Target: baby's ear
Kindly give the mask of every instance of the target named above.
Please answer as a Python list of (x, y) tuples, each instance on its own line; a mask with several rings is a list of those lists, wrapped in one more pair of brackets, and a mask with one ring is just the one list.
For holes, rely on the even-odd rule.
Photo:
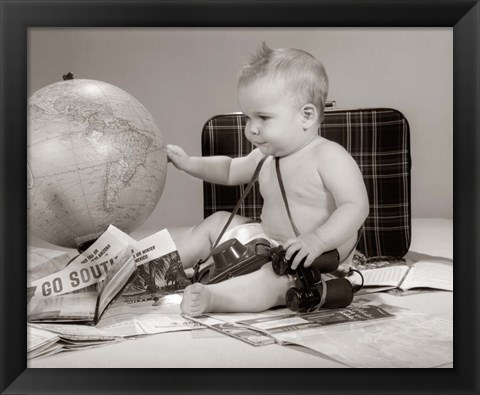
[(304, 129), (308, 129), (316, 123), (318, 119), (319, 114), (318, 113), (316, 106), (310, 103), (305, 105), (304, 105), (301, 110), (302, 114), (302, 120), (304, 128)]

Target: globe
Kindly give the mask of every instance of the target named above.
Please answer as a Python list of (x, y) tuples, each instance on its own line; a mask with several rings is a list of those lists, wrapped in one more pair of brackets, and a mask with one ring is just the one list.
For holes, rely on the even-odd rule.
[(138, 100), (120, 88), (104, 82), (84, 79), (68, 79), (44, 87), (33, 94), (28, 103), (27, 190), (28, 225), (31, 232), (43, 240), (63, 247), (78, 248), (98, 238), (111, 224), (128, 234), (144, 222), (156, 206), (161, 196), (166, 178), (167, 160), (164, 141), (161, 133), (152, 115)]

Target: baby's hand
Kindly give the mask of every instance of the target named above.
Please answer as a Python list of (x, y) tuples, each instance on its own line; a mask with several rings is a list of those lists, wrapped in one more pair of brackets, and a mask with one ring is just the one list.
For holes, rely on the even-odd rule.
[(295, 238), (288, 240), (282, 245), (286, 252), (285, 257), (289, 261), (296, 251), (298, 251), (291, 265), (291, 269), (295, 270), (302, 260), (305, 258), (304, 267), (309, 267), (316, 258), (326, 251), (325, 243), (314, 233), (307, 233)]
[(168, 161), (172, 162), (175, 167), (181, 170), (185, 170), (187, 166), (188, 162), (190, 158), (186, 152), (180, 147), (175, 145), (168, 144), (166, 145), (166, 149), (168, 160)]

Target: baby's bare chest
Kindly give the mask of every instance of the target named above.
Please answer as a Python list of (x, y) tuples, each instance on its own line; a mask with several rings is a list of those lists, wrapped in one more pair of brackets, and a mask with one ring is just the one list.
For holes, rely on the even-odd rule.
[[(308, 205), (308, 201), (312, 199), (318, 203), (323, 199), (328, 192), (320, 173), (316, 166), (311, 163), (302, 163), (301, 161), (294, 163), (284, 162), (280, 158), (279, 165), (279, 172), (287, 198), (300, 203), (303, 199)], [(265, 163), (259, 175), (260, 191), (264, 200), (269, 201), (270, 199), (282, 201), (282, 195), (274, 158), (269, 158)]]
[[(287, 200), (291, 214), (300, 233), (308, 232), (321, 226), (329, 217), (335, 209), (335, 203), (332, 195), (327, 189), (318, 171), (315, 167), (304, 164), (293, 167), (280, 166), (280, 170)], [(274, 163), (267, 162), (259, 177), (260, 191), (264, 200), (261, 219), (265, 231), (268, 236), (279, 241), (284, 241), (294, 236), (284, 203)]]

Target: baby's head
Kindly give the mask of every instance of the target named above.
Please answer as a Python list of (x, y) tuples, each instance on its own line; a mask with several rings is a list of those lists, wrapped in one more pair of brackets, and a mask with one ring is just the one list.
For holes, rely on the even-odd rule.
[(322, 63), (303, 50), (286, 48), (287, 49), (271, 49), (264, 42), (256, 54), (252, 57), (251, 61), (241, 69), (237, 87), (241, 88), (260, 80), (270, 80), (276, 83), (283, 82), (285, 93), (292, 98), (292, 104), (300, 108), (309, 102), (316, 107), (319, 116), (318, 123), (320, 123), (323, 119), (325, 105), (328, 92), (328, 78)]

